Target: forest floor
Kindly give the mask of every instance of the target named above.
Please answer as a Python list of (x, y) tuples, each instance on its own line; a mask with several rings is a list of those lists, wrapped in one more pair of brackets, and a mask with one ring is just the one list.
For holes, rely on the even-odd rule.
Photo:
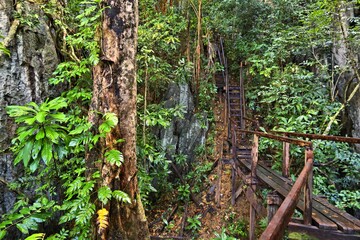
[[(214, 168), (207, 176), (207, 180), (203, 184), (202, 190), (196, 197), (200, 203), (199, 207), (191, 200), (187, 203), (183, 203), (176, 201), (178, 193), (174, 192), (172, 196), (168, 196), (158, 201), (157, 206), (152, 209), (148, 214), (149, 225), (152, 236), (156, 236), (160, 239), (225, 239), (216, 237), (221, 236), (222, 231), (228, 236), (234, 237), (236, 239), (247, 239), (249, 220), (249, 211), (250, 205), (243, 194), (238, 197), (234, 206), (231, 203), (231, 164), (222, 164), (220, 204), (215, 204), (215, 194), (216, 190), (212, 192), (212, 198), (209, 194), (216, 184), (218, 180), (218, 167)], [(221, 157), (226, 158), (226, 142), (223, 141), (227, 136), (227, 126), (225, 120), (224, 98), (220, 96), (214, 104), (215, 122), (215, 151), (211, 158), (214, 162)], [(236, 181), (240, 181), (238, 177)]]

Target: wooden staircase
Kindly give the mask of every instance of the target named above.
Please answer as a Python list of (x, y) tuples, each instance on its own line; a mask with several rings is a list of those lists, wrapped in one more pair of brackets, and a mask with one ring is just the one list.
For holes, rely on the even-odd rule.
[(243, 113), (242, 100), (241, 102), (242, 96), (242, 92), (240, 86), (229, 86), (228, 89), (228, 98), (229, 112), (229, 116), (237, 126), (237, 128), (242, 128), (244, 127), (242, 121), (243, 117)]

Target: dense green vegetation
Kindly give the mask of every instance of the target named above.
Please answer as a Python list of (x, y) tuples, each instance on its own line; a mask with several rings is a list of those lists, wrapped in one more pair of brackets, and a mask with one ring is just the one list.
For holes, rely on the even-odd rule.
[[(347, 36), (340, 29), (344, 20), (337, 17), (343, 9), (344, 1), (306, 0), (226, 0), (221, 1), (203, 0), (201, 10), (199, 6), (201, 1), (175, 1), (170, 3), (154, 0), (140, 0), (139, 4), (138, 81), (138, 174), (143, 202), (148, 210), (164, 194), (176, 192), (178, 201), (187, 203), (192, 192), (199, 193), (211, 165), (204, 156), (211, 156), (214, 142), (214, 134), (209, 133), (207, 145), (197, 147), (197, 160), (189, 161), (185, 155), (167, 156), (156, 133), (158, 129), (168, 127), (173, 118), (184, 118), (184, 106), (165, 108), (163, 100), (170, 83), (189, 84), (195, 99), (197, 115), (205, 114), (208, 120), (213, 123), (212, 103), (216, 92), (213, 76), (214, 72), (221, 70), (209, 48), (222, 36), (224, 40), (231, 78), (238, 79), (240, 62), (244, 64), (248, 116), (259, 120), (262, 130), (275, 130), (322, 134), (341, 135), (343, 128), (340, 117), (351, 95), (338, 95), (338, 78), (348, 73), (358, 77), (357, 54), (359, 48), (358, 17), (347, 19), (350, 23)], [(20, 194), (12, 211), (0, 218), (0, 239), (4, 238), (8, 230), (15, 227), (26, 236), (36, 232), (46, 232), (46, 225), (52, 225), (52, 232), (47, 232), (46, 239), (90, 239), (92, 220), (103, 215), (96, 212), (94, 201), (99, 201), (105, 205), (112, 198), (127, 203), (128, 198), (125, 192), (101, 188), (96, 192), (92, 191), (100, 175), (97, 171), (90, 177), (86, 175), (85, 154), (87, 149), (92, 148), (119, 120), (111, 113), (103, 115), (103, 122), (95, 135), (90, 133), (91, 125), (87, 120), (92, 84), (91, 68), (99, 62), (99, 45), (100, 17), (104, 7), (99, 0), (71, 0), (63, 5), (52, 1), (39, 5), (58, 32), (57, 44), (63, 55), (63, 62), (59, 64), (50, 82), (55, 85), (67, 86), (67, 91), (41, 103), (30, 103), (24, 106), (8, 106), (7, 111), (18, 125), (17, 134), (13, 141), (14, 164), (24, 166), (23, 176), (9, 186)], [(319, 141), (315, 143), (315, 157), (318, 164), (314, 171), (314, 193), (325, 195), (334, 204), (353, 213), (360, 210), (360, 193), (359, 186), (360, 156), (349, 144)], [(263, 140), (261, 152), (262, 156), (272, 161), (274, 169), (280, 169), (280, 146), (273, 142)], [(336, 65), (331, 61), (333, 49), (345, 43), (348, 60), (344, 66)], [(293, 175), (296, 176), (303, 163), (303, 154), (298, 148), (292, 148)], [(104, 153), (106, 160), (117, 165), (122, 165), (122, 153), (112, 150)], [(188, 231), (195, 233), (202, 227), (197, 216), (188, 219)], [(185, 183), (173, 178), (172, 160), (183, 172)], [(232, 231), (224, 229), (217, 234), (217, 239), (233, 239), (228, 236)], [(44, 235), (33, 235), (33, 239), (43, 239)], [(203, 17), (199, 34), (199, 15)], [(0, 43), (0, 51), (8, 52)], [(358, 1), (347, 1), (353, 4), (358, 7)]]

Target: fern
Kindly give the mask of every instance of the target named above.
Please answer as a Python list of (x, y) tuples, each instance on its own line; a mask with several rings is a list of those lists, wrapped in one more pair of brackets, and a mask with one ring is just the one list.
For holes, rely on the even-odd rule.
[(109, 151), (108, 150), (105, 154), (105, 157), (108, 162), (110, 162), (110, 164), (115, 165), (119, 167), (120, 167), (124, 160), (122, 153), (119, 151), (114, 149)]
[(104, 232), (108, 226), (109, 225), (108, 218), (108, 213), (107, 209), (103, 208), (97, 211), (98, 216), (97, 220), (98, 228), (98, 233), (100, 234)]
[(99, 188), (98, 193), (98, 198), (103, 204), (107, 204), (109, 200), (110, 200), (112, 196), (112, 192), (110, 188), (107, 186), (101, 186), (103, 187)]

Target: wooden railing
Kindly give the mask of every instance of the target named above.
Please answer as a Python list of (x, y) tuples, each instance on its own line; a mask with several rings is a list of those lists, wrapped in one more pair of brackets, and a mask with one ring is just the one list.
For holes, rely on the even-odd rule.
[(311, 149), (307, 148), (305, 152), (306, 159), (304, 167), (297, 179), (291, 190), (269, 223), (267, 227), (260, 237), (259, 240), (272, 240), (281, 239), (282, 235), (283, 235), (286, 228), (290, 221), (300, 197), (301, 190), (304, 189), (305, 199), (304, 197), (305, 202), (303, 218), (304, 224), (309, 225), (311, 224), (312, 202), (312, 182), (313, 160), (313, 153)]
[[(257, 183), (256, 170), (258, 162), (258, 158), (259, 138), (261, 137), (275, 140), (283, 142), (283, 176), (288, 177), (290, 168), (289, 161), (289, 154), (290, 144), (292, 144), (304, 147), (305, 157), (305, 162), (304, 167), (301, 172), (288, 195), (282, 203), (280, 207), (272, 218), (267, 227), (259, 239), (264, 240), (280, 239), (283, 234), (286, 227), (290, 221), (301, 195), (302, 189), (304, 193), (304, 209), (303, 218), (304, 224), (311, 225), (312, 207), (312, 197), (313, 157), (312, 144), (311, 142), (278, 135), (254, 131), (243, 130), (236, 127), (236, 123), (230, 119), (232, 138), (231, 137), (233, 157), (235, 161), (236, 157), (236, 151), (237, 145), (236, 132), (239, 132), (253, 135), (253, 142), (251, 156), (251, 172), (248, 181), (249, 186), (255, 193)], [(255, 207), (251, 204), (250, 209), (250, 220), (249, 239), (251, 240), (255, 239), (256, 211)]]

